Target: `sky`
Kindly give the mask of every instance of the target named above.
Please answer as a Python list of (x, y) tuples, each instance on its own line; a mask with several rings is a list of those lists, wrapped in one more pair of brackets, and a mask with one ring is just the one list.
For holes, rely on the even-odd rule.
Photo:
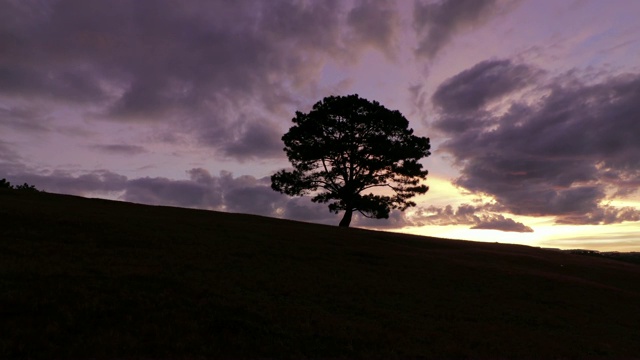
[(207, 0), (0, 0), (0, 176), (16, 184), (29, 183), (44, 191), (144, 203), (252, 214), (337, 225), (342, 215), (331, 214), (325, 205), (310, 202), (308, 197), (292, 198), (271, 190), (269, 175), (289, 166), (280, 137), (291, 127), (295, 111), (306, 112), (325, 96), (356, 94), (404, 114), (417, 135), (431, 138), (432, 155), (420, 161), (429, 172), (427, 194), (415, 198), (417, 206), (379, 221), (355, 216), (352, 226), (458, 239), (524, 244), (533, 246), (611, 251), (640, 251), (640, 27), (640, 0), (443, 0), (439, 1), (257, 0), (219, 1)]

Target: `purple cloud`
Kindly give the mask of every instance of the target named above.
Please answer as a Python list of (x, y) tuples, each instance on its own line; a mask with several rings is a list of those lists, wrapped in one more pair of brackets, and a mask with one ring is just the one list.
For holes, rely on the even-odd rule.
[(155, 205), (169, 205), (173, 206), (210, 209), (214, 209), (222, 205), (223, 201), (221, 191), (216, 185), (192, 179), (188, 180), (174, 180), (158, 177), (154, 178), (147, 177), (129, 180), (124, 187), (124, 194), (120, 197), (124, 200), (131, 202)]
[[(437, 104), (444, 104), (435, 126), (450, 138), (439, 149), (452, 155), (460, 167), (461, 175), (454, 183), (472, 192), (492, 195), (505, 211), (515, 214), (535, 216), (555, 216), (558, 223), (613, 223), (635, 218), (638, 209), (617, 210), (610, 207), (605, 209), (600, 204), (605, 200), (637, 191), (640, 171), (640, 141), (640, 122), (636, 121), (640, 109), (640, 75), (634, 74), (604, 78), (597, 82), (587, 83), (581, 80), (578, 73), (560, 75), (545, 82), (534, 76), (495, 78), (493, 82), (483, 81), (466, 83), (460, 80), (473, 73), (476, 79), (495, 77), (482, 72), (492, 72), (491, 62), (483, 62), (443, 83), (432, 100)], [(493, 113), (482, 108), (482, 102), (469, 107), (466, 96), (456, 97), (455, 94), (487, 94), (487, 98), (500, 99), (519, 89), (524, 80), (537, 82), (536, 96), (529, 97), (529, 102), (509, 100), (510, 106), (505, 113)], [(528, 67), (497, 60), (493, 65), (503, 67), (503, 74), (517, 73)], [(446, 111), (450, 109), (465, 109), (464, 112)]]
[(238, 127), (237, 133), (231, 141), (222, 146), (222, 150), (227, 156), (242, 160), (249, 158), (258, 153), (264, 158), (271, 157), (275, 158), (284, 156), (283, 149), (284, 145), (281, 140), (282, 133), (276, 126), (265, 121), (261, 122), (242, 124)]
[[(202, 1), (196, 0), (180, 2), (161, 0), (150, 3), (131, 0), (108, 2), (93, 0), (62, 0), (49, 2), (23, 1), (3, 4), (0, 26), (0, 46), (4, 50), (0, 68), (0, 95), (12, 103), (29, 100), (23, 109), (0, 109), (4, 126), (46, 130), (57, 126), (43, 127), (42, 118), (32, 116), (35, 109), (50, 115), (53, 108), (71, 105), (85, 117), (107, 121), (162, 123), (166, 131), (217, 150), (221, 156), (244, 160), (254, 158), (273, 158), (281, 146), (272, 129), (267, 129), (263, 118), (281, 117), (285, 108), (299, 106), (300, 93), (314, 88), (319, 80), (324, 64), (332, 58), (347, 62), (356, 61), (365, 49), (372, 47), (386, 54), (392, 54), (399, 22), (395, 3), (359, 1), (353, 5), (338, 1)], [(50, 121), (66, 121), (53, 116)]]
[(493, 216), (483, 219), (478, 223), (470, 229), (486, 229), (503, 231), (508, 232), (533, 232), (533, 229), (519, 222), (514, 221), (513, 219), (507, 218), (500, 214), (494, 214)]
[(45, 133), (51, 130), (46, 124), (47, 118), (45, 111), (36, 107), (15, 106), (11, 106), (6, 108), (0, 108), (0, 126), (19, 131), (22, 131), (28, 133)]
[(0, 161), (1, 159), (0, 165), (3, 165), (19, 161), (20, 159), (19, 155), (13, 150), (13, 146), (11, 144), (0, 139)]
[(433, 225), (443, 226), (454, 225), (472, 225), (471, 229), (490, 229), (511, 232), (533, 232), (533, 229), (521, 223), (505, 217), (501, 214), (493, 212), (499, 208), (494, 204), (485, 204), (476, 206), (468, 204), (461, 204), (456, 210), (450, 205), (443, 207), (430, 206), (426, 208), (418, 208), (416, 212), (410, 217), (414, 226)]
[(463, 71), (440, 84), (432, 98), (433, 103), (440, 108), (442, 112), (451, 113), (468, 112), (480, 110), (490, 102), (533, 83), (544, 72), (533, 67), (523, 64), (516, 64), (509, 60), (488, 60), (479, 63), (467, 70)]
[(457, 34), (468, 30), (475, 26), (483, 25), (495, 16), (510, 10), (519, 1), (477, 0), (443, 0), (435, 3), (420, 1), (416, 1), (414, 9), (414, 24), (419, 40), (419, 44), (415, 54), (430, 59), (434, 58), (451, 39)]
[(363, 44), (377, 48), (386, 54), (388, 57), (393, 58), (393, 50), (397, 45), (399, 25), (400, 21), (397, 11), (395, 2), (389, 1), (382, 1), (360, 0), (356, 2), (355, 7), (350, 10), (347, 16), (347, 24), (352, 30), (355, 39), (351, 42), (358, 44)]
[(146, 152), (145, 148), (141, 146), (134, 145), (118, 144), (100, 144), (96, 145), (92, 145), (91, 148), (102, 152), (119, 155), (135, 155), (140, 154)]

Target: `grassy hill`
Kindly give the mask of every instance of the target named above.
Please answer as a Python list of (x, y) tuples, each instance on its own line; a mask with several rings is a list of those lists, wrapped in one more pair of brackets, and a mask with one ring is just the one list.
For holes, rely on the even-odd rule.
[(0, 358), (214, 358), (218, 357), (339, 358), (640, 358), (640, 265), (523, 246), (467, 242), (310, 224), (255, 216), (142, 205), (59, 195), (0, 191)]

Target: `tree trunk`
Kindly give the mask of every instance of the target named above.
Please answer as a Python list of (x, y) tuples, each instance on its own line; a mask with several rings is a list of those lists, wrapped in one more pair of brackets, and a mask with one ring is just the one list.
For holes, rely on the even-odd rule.
[(340, 227), (349, 227), (352, 217), (353, 210), (351, 209), (347, 209), (342, 219), (339, 224)]

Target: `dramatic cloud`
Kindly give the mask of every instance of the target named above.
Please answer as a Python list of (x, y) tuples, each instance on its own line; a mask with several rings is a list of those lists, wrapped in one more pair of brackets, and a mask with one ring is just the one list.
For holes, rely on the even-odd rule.
[(511, 92), (522, 88), (533, 83), (542, 72), (535, 68), (522, 64), (515, 64), (508, 60), (488, 60), (477, 64), (471, 68), (462, 72), (447, 80), (438, 87), (432, 98), (433, 103), (446, 113), (454, 113), (474, 111), (480, 110), (490, 102)]
[[(453, 96), (457, 94), (478, 94), (481, 99), (495, 99), (505, 96), (537, 79), (529, 67), (499, 60), (481, 63), (443, 83), (434, 95), (433, 102), (441, 106), (442, 112), (436, 126), (450, 137), (440, 149), (453, 155), (462, 173), (454, 183), (472, 192), (490, 194), (509, 213), (536, 216), (555, 215), (557, 223), (588, 224), (607, 224), (637, 219), (640, 211), (632, 208), (603, 207), (603, 201), (635, 192), (640, 184), (640, 124), (636, 115), (640, 113), (640, 74), (632, 74), (605, 78), (587, 83), (575, 72), (559, 76), (545, 82), (539, 79), (536, 90), (517, 101), (511, 98), (508, 111), (497, 113), (482, 108), (483, 100), (469, 107), (467, 96)], [(502, 68), (501, 74), (512, 74), (504, 77), (492, 72), (497, 67)], [(472, 81), (490, 78), (494, 81)]]
[(489, 229), (510, 232), (534, 232), (531, 228), (510, 218), (506, 218), (502, 215), (491, 211), (495, 206), (491, 204), (476, 206), (468, 204), (462, 204), (456, 210), (451, 206), (440, 207), (430, 206), (426, 208), (417, 208), (410, 217), (413, 226), (434, 225), (442, 226), (453, 225), (472, 225), (471, 229)]
[(419, 43), (416, 54), (430, 59), (434, 58), (437, 54), (456, 34), (484, 24), (496, 15), (508, 11), (518, 1), (482, 0), (443, 0), (435, 3), (420, 1), (415, 2), (414, 15), (414, 23), (419, 39)]
[[(191, 0), (178, 3), (167, 0), (149, 2), (130, 0), (115, 1), (81, 0), (37, 1), (26, 0), (3, 2), (0, 26), (0, 45), (3, 55), (0, 61), (0, 104), (29, 100), (29, 109), (0, 108), (3, 123), (10, 126), (37, 129), (43, 122), (32, 113), (37, 105), (50, 114), (66, 105), (72, 105), (85, 117), (109, 121), (163, 123), (174, 133), (181, 133), (200, 143), (219, 150), (222, 156), (242, 159), (275, 157), (280, 147), (277, 127), (265, 124), (264, 117), (288, 118), (282, 115), (298, 105), (299, 93), (313, 90), (328, 59), (346, 62), (356, 61), (363, 49), (373, 47), (389, 55), (397, 37), (398, 18), (394, 2), (356, 1), (355, 6), (339, 1), (209, 1)], [(53, 121), (68, 121), (54, 116)]]

